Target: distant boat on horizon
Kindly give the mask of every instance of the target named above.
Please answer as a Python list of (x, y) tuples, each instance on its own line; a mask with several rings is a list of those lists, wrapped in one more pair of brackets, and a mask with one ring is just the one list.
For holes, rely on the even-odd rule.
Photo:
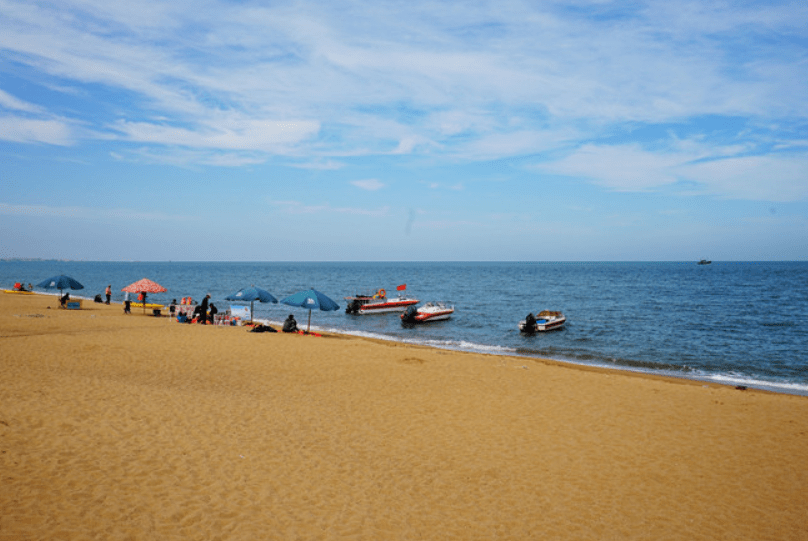
[(711, 260), (702, 259), (696, 264), (701, 265), (708, 265), (712, 263)]

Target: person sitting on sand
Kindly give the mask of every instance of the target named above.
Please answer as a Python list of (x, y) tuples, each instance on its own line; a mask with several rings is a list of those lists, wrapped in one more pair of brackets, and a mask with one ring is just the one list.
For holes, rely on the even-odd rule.
[(60, 306), (61, 308), (65, 308), (66, 306), (66, 304), (69, 299), (69, 293), (65, 293), (60, 299)]
[(210, 303), (209, 318), (211, 324), (215, 324), (215, 316), (218, 312), (218, 310), (212, 302)]
[(283, 324), (282, 331), (289, 333), (294, 333), (298, 332), (297, 324), (294, 315), (290, 314)]

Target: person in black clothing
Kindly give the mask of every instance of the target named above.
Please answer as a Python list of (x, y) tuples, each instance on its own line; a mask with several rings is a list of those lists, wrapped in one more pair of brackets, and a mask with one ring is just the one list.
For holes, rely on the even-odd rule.
[(210, 303), (210, 310), (209, 317), (211, 324), (215, 324), (215, 316), (218, 312), (218, 310), (213, 303)]
[(69, 300), (69, 293), (65, 293), (61, 298), (60, 296), (60, 306), (65, 309), (67, 301)]
[(285, 332), (298, 332), (297, 323), (292, 314), (290, 314), (283, 324), (282, 331)]
[(524, 332), (531, 333), (535, 332), (536, 320), (533, 314), (530, 313), (526, 316), (525, 321)]
[(176, 299), (172, 299), (172, 301), (169, 307), (170, 312), (170, 316), (173, 318), (175, 314), (177, 302), (176, 303)]
[(199, 307), (200, 312), (198, 322), (203, 324), (207, 324), (207, 317), (208, 307), (210, 296), (208, 293), (203, 299)]

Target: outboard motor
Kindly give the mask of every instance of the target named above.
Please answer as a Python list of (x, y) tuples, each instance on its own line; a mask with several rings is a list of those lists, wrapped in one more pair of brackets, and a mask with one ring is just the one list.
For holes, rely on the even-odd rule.
[(536, 330), (536, 320), (532, 313), (529, 313), (526, 317), (524, 322), (524, 326), (520, 331), (530, 334), (534, 333)]
[(402, 322), (408, 323), (412, 323), (416, 321), (415, 317), (417, 313), (417, 307), (410, 305), (401, 316)]
[(355, 299), (349, 303), (346, 307), (346, 314), (358, 314), (361, 306), (361, 303), (357, 300)]

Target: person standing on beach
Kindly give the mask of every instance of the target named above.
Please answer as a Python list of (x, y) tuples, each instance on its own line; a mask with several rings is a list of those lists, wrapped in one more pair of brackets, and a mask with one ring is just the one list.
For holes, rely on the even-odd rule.
[(207, 317), (208, 307), (210, 296), (208, 293), (203, 299), (200, 305), (200, 311), (198, 323), (207, 324)]
[(218, 312), (218, 310), (212, 302), (210, 304), (210, 312), (209, 317), (211, 324), (215, 324), (215, 316)]
[(106, 299), (106, 304), (109, 305), (110, 305), (111, 297), (111, 284), (107, 286), (105, 291)]
[(131, 303), (128, 290), (127, 292), (126, 290), (124, 297), (124, 313), (127, 314), (131, 314), (131, 310), (130, 309)]

